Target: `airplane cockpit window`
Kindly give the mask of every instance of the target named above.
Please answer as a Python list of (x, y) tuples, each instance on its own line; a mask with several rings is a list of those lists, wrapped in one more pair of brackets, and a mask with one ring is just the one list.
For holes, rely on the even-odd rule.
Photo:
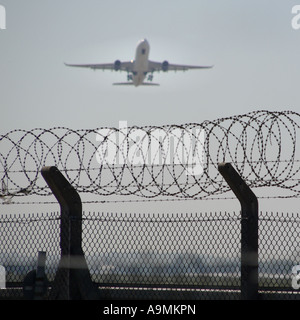
[(143, 56), (146, 52), (146, 49), (143, 48), (141, 52), (142, 52)]

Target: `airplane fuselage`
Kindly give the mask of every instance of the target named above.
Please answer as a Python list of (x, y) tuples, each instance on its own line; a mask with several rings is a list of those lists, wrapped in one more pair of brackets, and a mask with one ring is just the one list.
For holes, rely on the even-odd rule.
[(142, 84), (147, 74), (149, 61), (148, 62), (150, 47), (148, 41), (145, 39), (139, 42), (137, 46), (133, 70), (132, 74), (134, 86), (138, 86)]
[[(127, 72), (127, 82), (112, 83), (115, 85), (133, 85), (136, 87), (141, 85), (154, 86), (160, 85), (156, 83), (152, 83), (153, 77), (153, 73), (163, 71), (163, 72), (172, 71), (185, 71), (191, 69), (205, 69), (213, 67), (211, 66), (203, 66), (187, 65), (171, 64), (166, 60), (161, 62), (157, 62), (149, 60), (149, 56), (150, 46), (147, 40), (143, 39), (144, 40), (139, 41), (136, 48), (135, 60), (125, 61), (115, 60), (114, 63), (104, 63), (82, 64), (69, 64), (65, 63), (66, 66), (75, 67), (92, 68), (90, 69), (96, 70), (97, 69), (118, 71)], [(147, 75), (147, 82), (144, 82)]]

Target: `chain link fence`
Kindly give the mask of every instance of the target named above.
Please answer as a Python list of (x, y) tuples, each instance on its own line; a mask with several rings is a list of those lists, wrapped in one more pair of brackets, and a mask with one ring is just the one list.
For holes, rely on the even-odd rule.
[[(136, 127), (102, 128), (87, 130), (74, 130), (67, 128), (35, 129), (27, 131), (17, 129), (0, 136), (1, 147), (0, 158), (0, 200), (3, 209), (8, 205), (36, 205), (57, 203), (41, 197), (54, 195), (60, 206), (61, 212), (37, 214), (0, 215), (0, 298), (7, 299), (28, 298), (38, 280), (40, 298), (55, 299), (89, 298), (114, 299), (238, 299), (275, 298), (292, 299), (300, 297), (299, 213), (258, 212), (258, 199), (299, 198), (299, 151), (296, 147), (300, 123), (300, 114), (290, 111), (274, 112), (263, 110), (196, 124)], [(180, 213), (164, 214), (102, 213), (82, 212), (82, 203), (91, 204), (135, 202), (225, 199), (229, 191), (239, 200), (242, 212)], [(78, 193), (88, 198), (83, 203)], [(257, 197), (252, 191), (253, 187), (258, 192)], [(47, 264), (43, 264), (45, 252)]]
[[(112, 214), (88, 212), (82, 215), (82, 246), (92, 280), (104, 299), (124, 298), (150, 299), (183, 299), (187, 298), (216, 299), (238, 299), (241, 280), (240, 267), (241, 213), (216, 212), (212, 213), (174, 214), (161, 215), (153, 214), (138, 214), (118, 213)], [(6, 269), (6, 289), (0, 290), (0, 299), (23, 299), (23, 282), (28, 272), (36, 268), (38, 251), (45, 251), (47, 255), (45, 271), (49, 282), (47, 299), (56, 274), (60, 257), (60, 213), (6, 216), (0, 215), (0, 243), (1, 247), (0, 264)], [(268, 293), (271, 298), (279, 297), (288, 299), (299, 298), (299, 291), (292, 288), (292, 268), (299, 264), (299, 214), (281, 213), (259, 213), (259, 289), (261, 294)]]

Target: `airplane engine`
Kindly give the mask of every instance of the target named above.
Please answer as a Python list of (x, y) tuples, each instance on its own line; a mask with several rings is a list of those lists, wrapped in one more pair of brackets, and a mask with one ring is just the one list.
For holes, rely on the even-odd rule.
[(121, 65), (121, 61), (120, 60), (116, 60), (114, 63), (114, 70), (116, 71), (120, 70)]
[(169, 65), (168, 61), (164, 61), (162, 64), (162, 69), (164, 72), (168, 71)]

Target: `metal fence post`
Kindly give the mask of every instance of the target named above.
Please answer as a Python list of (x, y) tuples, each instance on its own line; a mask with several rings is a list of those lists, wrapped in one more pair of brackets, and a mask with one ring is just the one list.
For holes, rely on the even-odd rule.
[(46, 275), (45, 272), (46, 252), (42, 251), (38, 251), (38, 259), (37, 266), (36, 270), (32, 270), (28, 272), (24, 279), (23, 284), (23, 294), (25, 299), (32, 300), (41, 300), (45, 299), (46, 294), (48, 285), (48, 280)]
[(245, 299), (249, 300), (258, 299), (258, 201), (256, 196), (237, 172), (230, 163), (219, 163), (218, 169), (238, 199), (241, 205), (241, 299)]
[(46, 256), (46, 252), (42, 251), (38, 251), (38, 260), (36, 272), (36, 276), (34, 292), (34, 298), (35, 300), (39, 300), (43, 299), (44, 296), (47, 289), (47, 278), (45, 272)]
[(49, 186), (60, 205), (61, 211), (60, 239), (61, 257), (52, 288), (50, 298), (55, 299), (67, 300), (80, 299), (98, 299), (98, 293), (92, 282), (81, 244), (82, 240), (82, 203), (79, 195), (58, 169), (53, 166), (48, 167), (43, 167), (41, 171), (43, 177)]

